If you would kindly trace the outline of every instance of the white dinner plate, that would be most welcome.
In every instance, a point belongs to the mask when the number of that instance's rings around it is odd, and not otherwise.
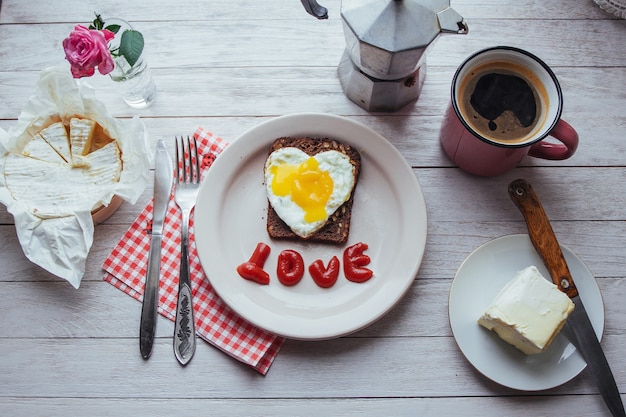
[[[549,273],[527,235],[520,234],[501,237],[486,243],[469,255],[460,267],[452,284],[449,299],[449,317],[453,334],[461,350],[470,363],[485,376],[502,385],[519,390],[534,391],[549,389],[569,381],[581,372],[586,366],[584,359],[571,342],[567,327],[560,332],[546,351],[535,355],[526,355],[504,342],[492,331],[488,331],[476,322],[505,284],[513,278],[516,272],[532,265],[536,266],[545,278],[550,278]],[[561,246],[574,280],[598,338],[602,336],[604,324],[604,306],[596,280],[582,261],[567,248]]]
[[[420,266],[426,244],[427,220],[425,201],[415,174],[400,153],[383,137],[366,126],[342,117],[324,114],[295,114],[272,119],[251,129],[231,143],[214,162],[202,184],[195,209],[195,237],[200,261],[212,285],[223,300],[241,316],[259,327],[288,338],[314,340],[332,338],[348,334],[368,326],[388,312],[401,298],[412,284]],[[264,165],[271,142],[282,136],[330,137],[353,146],[361,152],[362,168],[355,192],[349,240],[342,246],[294,241],[270,240],[266,230],[267,199],[264,183]],[[275,276],[278,254],[285,249],[297,250],[303,257],[306,267],[319,258],[326,264],[335,255],[341,260],[344,248],[358,242],[366,243],[371,262],[368,266],[375,274],[369,281],[359,284],[347,281],[341,272],[336,285],[327,289],[318,287],[307,272],[297,285],[290,287],[282,285]],[[260,285],[242,278],[235,272],[238,265],[248,260],[258,242],[264,242],[272,248],[264,269],[271,275],[270,285]]]

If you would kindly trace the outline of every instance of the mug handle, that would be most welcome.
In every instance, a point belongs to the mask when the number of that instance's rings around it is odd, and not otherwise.
[[[578,145],[579,139],[578,133],[576,131],[571,125],[560,118],[554,128],[550,131],[550,135],[562,143],[552,143],[544,141],[543,140],[531,146],[528,155],[533,157],[550,160],[563,160],[572,156],[576,150]]]

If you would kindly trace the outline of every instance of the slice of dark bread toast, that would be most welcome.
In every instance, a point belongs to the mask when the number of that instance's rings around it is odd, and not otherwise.
[[[306,238],[307,241],[337,244],[342,244],[346,242],[349,235],[354,195],[354,191],[357,185],[361,167],[361,160],[359,152],[350,146],[328,138],[296,137],[283,137],[275,140],[270,148],[268,155],[281,148],[288,147],[295,147],[311,156],[324,151],[334,150],[342,153],[349,157],[351,163],[354,167],[355,184],[348,200],[331,215],[325,225],[320,229]],[[267,226],[267,231],[270,237],[276,239],[304,240],[305,239],[295,234],[283,220],[277,214],[268,201]]]

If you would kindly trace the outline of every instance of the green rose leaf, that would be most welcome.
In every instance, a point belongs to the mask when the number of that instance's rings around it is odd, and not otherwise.
[[[114,33],[115,34],[117,34],[121,27],[119,24],[112,24],[107,26],[103,29],[106,29]]]
[[[140,32],[133,30],[127,30],[122,33],[122,36],[120,41],[119,54],[125,57],[129,65],[133,66],[139,59],[142,53],[144,46],[144,40],[143,36]]]

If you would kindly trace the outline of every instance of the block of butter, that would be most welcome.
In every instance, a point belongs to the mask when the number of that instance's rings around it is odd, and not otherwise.
[[[556,285],[544,278],[534,265],[519,272],[499,293],[478,320],[479,324],[489,330],[495,331],[501,339],[514,346],[525,354],[535,354],[543,352],[549,345],[562,328],[567,318],[574,308],[574,304],[566,294],[560,291]]]

